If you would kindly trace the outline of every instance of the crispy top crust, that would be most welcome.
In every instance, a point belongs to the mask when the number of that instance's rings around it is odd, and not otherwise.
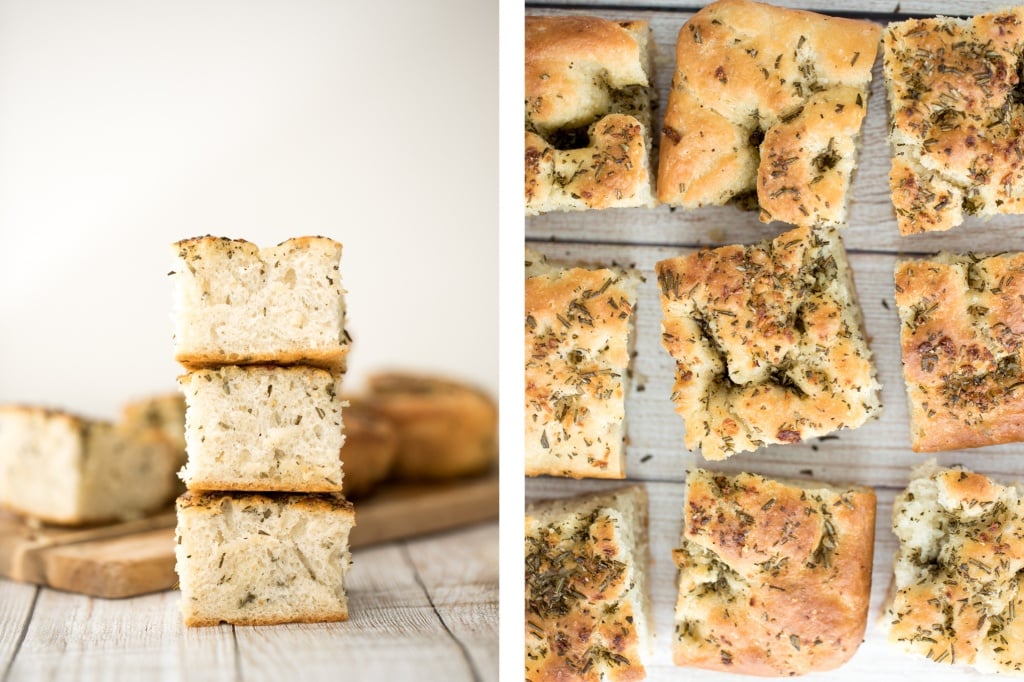
[[[742,0],[721,0],[705,7],[681,28],[677,41],[676,68],[661,140],[658,192],[660,201],[691,208],[722,203],[755,189],[764,222],[776,219],[799,225],[843,223],[849,178],[855,164],[855,139],[863,120],[871,71],[882,28],[869,22],[836,18]]]
[[[939,468],[932,459],[913,472],[909,487],[894,500],[892,523],[901,544],[895,562],[891,598],[880,622],[892,643],[937,662],[971,664],[986,672],[1020,672],[1024,667],[1024,619],[1015,616],[1024,613],[1024,594],[1020,589],[1020,573],[1024,568],[1024,507],[1019,490],[993,482],[986,477],[957,467],[948,469]]]
[[[884,67],[892,120],[890,139],[895,151],[890,181],[900,231],[904,234],[947,229],[961,223],[965,212],[983,215],[1024,212],[1024,109],[1020,79],[1021,55],[1024,45],[1024,6],[962,20],[943,17],[911,20],[889,24],[884,37]]]
[[[699,447],[707,460],[720,459],[770,443],[793,443],[843,428],[856,428],[880,412],[879,387],[861,327],[861,316],[845,254],[837,233],[831,228],[797,228],[769,241],[750,246],[735,245],[702,251],[656,263],[663,311],[663,345],[676,362],[676,380],[673,392],[676,410],[686,422],[685,444],[691,450]]]
[[[527,253],[528,267],[525,289],[525,339],[526,475],[616,478],[624,478],[624,382],[630,360],[630,331],[639,278],[620,269],[549,268],[539,254]]]
[[[331,493],[244,492],[198,491],[188,491],[177,498],[176,506],[179,511],[188,510],[205,513],[219,514],[225,500],[230,500],[236,503],[244,503],[282,507],[287,506],[304,510],[313,513],[338,513],[354,517],[354,507],[343,495]]]
[[[531,682],[570,680],[623,682],[646,677],[641,655],[644,645],[639,629],[643,613],[643,596],[636,586],[647,557],[632,555],[636,547],[646,545],[647,495],[640,485],[609,493],[541,503],[526,509],[526,681]]]
[[[896,299],[901,321],[901,342],[911,421],[911,440],[914,451],[935,451],[987,445],[1024,440],[1024,266],[1024,253],[985,256],[942,254],[929,261],[907,261],[897,264],[895,273]]]
[[[849,659],[862,641],[869,603],[876,499],[872,489],[855,486],[840,488],[809,482],[788,484],[747,473],[732,477],[697,469],[688,475],[681,547],[673,552],[680,572],[674,655],[676,664],[747,674],[778,676],[833,669]]]

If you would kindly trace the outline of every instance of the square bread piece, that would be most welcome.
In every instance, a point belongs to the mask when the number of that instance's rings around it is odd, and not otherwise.
[[[653,206],[655,202],[651,186],[653,175],[650,168],[652,88],[649,26],[646,21],[615,21],[594,17],[572,16],[527,16],[525,22],[525,196],[527,216],[554,210],[603,209],[613,207]]]
[[[633,318],[640,276],[621,268],[584,268],[550,264],[539,254],[527,250],[525,294],[525,342],[526,474],[532,476],[545,474],[570,477],[625,478],[625,395],[629,388],[631,355],[634,341]]]
[[[344,372],[349,338],[345,330],[345,304],[339,269],[342,244],[323,237],[292,238],[274,247],[261,249],[251,242],[206,236],[182,241],[174,244],[175,262],[171,275],[175,283],[175,357],[187,369],[233,364],[306,364]]]
[[[1024,511],[1020,488],[999,484],[982,475],[957,467],[940,469],[932,459],[913,471],[907,489],[895,498],[891,525],[900,542],[894,564],[894,577],[880,625],[891,643],[907,652],[914,653],[939,663],[972,665],[983,672],[1021,672],[1024,667],[1024,592],[1021,588],[1021,576],[1024,569],[1024,535],[1020,529]]]
[[[649,606],[647,594],[648,530],[648,507],[646,490],[638,485],[612,491],[538,503],[527,507],[525,528],[526,584],[526,681],[533,682],[564,680],[602,680],[613,682],[644,679],[644,658],[650,654]]]
[[[176,566],[181,592],[180,608],[187,626],[216,625],[223,622],[239,625],[260,625],[277,623],[343,621],[349,617],[344,579],[351,562],[348,544],[350,529],[355,525],[353,506],[340,495],[319,494],[187,492],[177,500]]]
[[[870,595],[876,497],[870,487],[834,486],[814,481],[776,481],[745,472],[732,477],[698,469],[687,476],[681,547],[673,552],[679,571],[675,622],[674,663],[741,674],[788,676],[833,669],[845,663],[858,649],[865,630]]]
[[[938,17],[891,23],[884,34],[884,70],[891,114],[890,141],[894,151],[889,181],[899,229],[902,234],[947,230],[962,223],[966,213],[984,216],[1024,213],[1024,108],[1020,73],[1024,67],[1024,6],[964,19]]]
[[[169,504],[176,491],[177,483],[174,475],[178,457],[164,436],[151,431],[141,433],[117,428],[108,422],[82,418],[58,411],[34,407],[8,405],[0,407],[0,505],[20,514],[55,524],[74,525],[136,518]]]
[[[320,492],[340,492],[342,488],[342,463],[339,457],[344,441],[341,400],[337,375],[314,367],[226,366],[219,369],[197,370],[181,377],[179,381],[186,398],[186,435],[188,462],[180,475],[189,490],[226,490]]]
[[[852,275],[838,233],[832,228],[803,228],[788,231],[775,239],[750,246],[734,245],[702,251],[656,263],[663,310],[663,345],[676,362],[676,378],[672,397],[686,424],[685,444],[691,451],[700,448],[705,459],[718,460],[771,443],[794,443],[845,428],[857,428],[880,413],[880,388],[863,331]]]
[[[871,71],[878,47],[881,27],[871,22],[837,18],[742,0],[720,0],[699,11],[679,31],[676,52],[676,69],[666,111],[660,148],[658,190],[660,202],[690,208],[721,204],[755,194],[763,222],[777,220],[796,225],[845,225],[851,175],[856,165],[857,140],[866,109]]]
[[[1024,275],[1024,252],[989,256],[944,254],[930,260],[898,262],[895,271],[895,297],[901,322],[901,340],[904,376],[908,393],[912,450],[920,452],[975,447],[1024,440],[1024,347]]]

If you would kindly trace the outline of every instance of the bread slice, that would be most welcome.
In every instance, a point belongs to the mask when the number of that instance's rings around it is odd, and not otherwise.
[[[650,164],[653,90],[650,29],[646,21],[614,21],[596,17],[574,16],[527,16],[525,20],[525,195],[527,216],[554,210],[576,210],[655,205]]]
[[[633,319],[641,277],[632,271],[616,267],[591,269],[548,263],[542,255],[527,250],[525,294],[526,474],[531,476],[544,474],[573,477],[625,478],[625,396],[629,388],[631,356],[634,342]]]
[[[344,495],[350,499],[366,496],[380,483],[390,476],[398,450],[398,434],[395,425],[385,416],[369,406],[360,398],[347,398],[349,406],[345,408],[344,417],[345,444],[342,453],[344,465]]]
[[[679,570],[674,649],[675,664],[737,673],[770,676],[789,676],[837,668],[852,656],[863,639],[870,597],[876,498],[872,489],[859,486],[836,486],[810,481],[784,482],[744,473],[732,477],[698,469],[687,475],[681,545],[673,554]]]
[[[189,490],[229,490],[319,492],[340,492],[342,488],[342,465],[339,454],[345,441],[338,377],[330,372],[312,367],[240,366],[227,365],[218,369],[197,370],[179,378],[187,403],[186,424],[188,463],[180,475]]]
[[[392,477],[409,480],[435,480],[478,474],[488,470],[498,459],[498,412],[493,399],[478,389],[457,381],[438,377],[399,372],[383,372],[369,376],[365,399],[368,405],[391,421],[398,434],[398,449],[391,470]]]
[[[351,528],[355,525],[352,505],[339,495],[321,494],[187,492],[177,500],[176,568],[181,590],[181,609],[187,626],[216,625],[223,622],[241,625],[256,625],[291,622],[341,621],[349,618],[344,582],[350,563],[348,540]]]
[[[934,17],[890,23],[884,34],[884,73],[891,113],[890,140],[893,150],[890,186],[900,234],[947,230],[962,223],[966,213],[984,216],[1024,213],[1024,156],[1020,141],[1024,134],[1024,107],[1022,103],[1020,75],[1024,65],[1024,7],[1016,7],[964,19]]]
[[[1024,440],[1024,353],[1019,340],[1024,328],[1020,313],[1024,292],[1024,253],[1007,253],[987,257],[973,254],[961,255],[944,253],[929,259],[898,262],[895,271],[896,292],[895,297],[901,322],[901,345],[909,408],[912,449],[919,452],[974,447]]]
[[[857,141],[866,110],[872,66],[877,53],[881,27],[871,22],[831,17],[744,0],[720,0],[704,7],[681,28],[677,39],[675,76],[667,104],[659,154],[658,191],[660,202],[688,208],[721,204],[755,194],[763,222],[777,220],[796,225],[845,225],[850,181],[856,163]]]
[[[262,249],[247,241],[206,236],[182,241],[174,244],[175,264],[171,274],[175,283],[175,357],[188,370],[230,364],[306,364],[343,372],[348,348],[348,336],[345,330],[345,305],[339,267],[342,245],[330,239],[318,237],[292,238],[276,246]]]
[[[136,518],[161,508],[173,498],[176,485],[174,474],[177,460],[174,450],[163,436],[152,431],[140,432],[117,428],[110,422],[89,419],[54,410],[18,405],[0,406],[0,505],[20,514],[54,524],[74,525]]]
[[[644,661],[651,649],[648,599],[647,595],[648,525],[647,493],[638,485],[613,491],[539,503],[527,506],[525,525],[526,579],[526,679],[536,682],[575,679],[621,681],[642,679],[645,675]]]
[[[894,563],[894,577],[880,625],[890,642],[902,650],[922,656],[939,663],[971,665],[984,672],[1020,672],[1024,667],[1024,593],[1021,589],[1021,576],[1024,569],[1024,540],[1020,531],[1024,508],[1020,487],[1005,486],[961,467],[941,468],[932,460],[913,470],[907,489],[895,498],[891,527],[901,542]]]
[[[880,388],[865,337],[853,280],[840,237],[834,228],[798,228],[752,246],[732,245],[657,262],[663,312],[663,345],[677,364],[672,398],[686,425],[685,444],[691,451],[699,447],[705,459],[718,460],[771,443],[794,443],[845,428],[856,428],[881,413]]]
[[[170,393],[139,399],[127,404],[123,407],[120,424],[121,428],[138,432],[146,430],[155,430],[163,435],[173,447],[176,457],[175,472],[186,464],[185,413],[186,407],[184,397],[179,393]]]

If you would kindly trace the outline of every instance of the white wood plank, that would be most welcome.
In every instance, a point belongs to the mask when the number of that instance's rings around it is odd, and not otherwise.
[[[770,4],[846,16],[862,16],[866,14],[895,15],[926,15],[967,16],[1003,9],[1013,4],[999,0],[977,0],[953,2],[941,2],[934,0],[861,0],[854,5],[840,0],[773,0]],[[604,7],[621,7],[629,4],[628,0],[564,0],[557,5],[598,9]],[[691,10],[705,6],[708,2],[678,2],[674,0],[645,0],[641,4],[648,7]],[[540,7],[548,8],[556,3],[529,2],[526,7],[528,12]]]
[[[445,629],[416,578],[415,569],[399,545],[390,545],[353,552],[353,564],[347,584],[350,620],[344,623],[304,624],[236,628],[240,673],[243,680],[277,682],[283,679],[334,680],[340,677],[371,680],[430,679],[459,681],[473,679],[472,672],[457,643]]]
[[[407,550],[433,605],[447,628],[465,649],[480,680],[498,680],[498,528],[495,522],[470,528],[460,532],[437,535],[407,542]]]
[[[7,668],[11,662],[18,648],[21,637],[29,621],[38,589],[35,585],[23,584],[0,578],[0,677]]]
[[[177,606],[178,593],[169,591],[126,600],[107,600],[42,589],[23,643],[10,670],[10,680],[80,679],[85,680],[124,680],[132,682],[145,679],[235,680],[233,639],[230,626],[185,630]]]
[[[890,529],[892,501],[896,491],[882,488],[876,490],[879,500],[876,519],[876,534],[870,605],[864,643],[846,665],[834,671],[809,675],[800,679],[860,682],[864,680],[921,679],[926,675],[935,680],[975,679],[983,676],[969,669],[950,667],[900,653],[886,642],[879,632],[877,623],[890,579],[892,562],[897,543]],[[681,524],[683,485],[673,482],[651,482],[646,484],[650,500],[651,557],[649,567],[655,638],[655,652],[647,664],[648,678],[651,682],[681,679],[710,682],[753,679],[748,677],[674,666],[671,659],[671,645],[673,641],[673,610],[676,593],[676,571],[670,552],[677,545]],[[527,481],[527,501],[570,495],[583,491],[607,489],[623,484],[604,481],[568,481],[557,479],[541,478]]]

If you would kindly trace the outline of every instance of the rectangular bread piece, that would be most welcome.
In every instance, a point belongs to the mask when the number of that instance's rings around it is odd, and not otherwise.
[[[1024,667],[1024,596],[1020,583],[1024,562],[1024,539],[1021,532],[1024,504],[1020,486],[1003,485],[961,467],[941,468],[932,459],[913,470],[907,489],[895,498],[891,525],[900,542],[894,563],[894,576],[880,624],[890,643],[902,650],[944,664],[971,665],[984,672],[1020,673]]]
[[[339,269],[342,244],[323,237],[292,238],[274,247],[261,249],[251,242],[206,236],[182,241],[174,245],[175,262],[171,274],[175,283],[175,359],[189,369],[232,364],[306,364],[344,372],[349,338],[345,330],[345,304]]]
[[[1024,66],[1024,7],[1017,7],[963,19],[939,16],[890,23],[884,33],[884,72],[891,115],[890,140],[893,150],[890,186],[900,234],[947,230],[962,223],[966,213],[986,216],[1024,213],[1024,107],[1020,95],[1020,75]]]
[[[812,481],[784,482],[744,473],[732,477],[699,469],[688,473],[681,544],[673,554],[679,570],[674,650],[675,664],[736,673],[769,676],[789,676],[837,668],[852,656],[864,637],[870,594],[876,498],[872,489],[858,486],[834,486]]]
[[[621,268],[586,268],[549,264],[541,254],[527,251],[525,292],[526,474],[532,476],[545,474],[570,477],[625,478],[625,396],[629,387],[631,355],[634,341],[633,316],[640,279],[639,275]]]
[[[866,112],[868,88],[882,28],[873,22],[834,17],[744,0],[719,0],[698,11],[679,31],[676,49],[676,67],[663,125],[659,155],[658,188],[660,202],[688,208],[723,204],[733,199],[746,200],[755,193],[763,222],[777,220],[796,225],[845,225],[851,176],[856,164],[857,140]]]
[[[862,326],[863,322],[851,272],[840,237],[834,228],[800,228],[751,246],[733,245],[699,251],[659,262],[655,265],[661,290],[663,345],[676,362],[676,378],[672,397],[686,424],[685,445],[691,450],[699,448],[707,460],[718,460],[772,443],[795,443],[845,428],[856,428],[881,413],[880,388]]]
[[[648,596],[647,592],[648,532],[648,503],[645,488],[636,485],[603,493],[591,493],[572,498],[535,503],[527,507],[525,524],[526,582],[526,679],[532,682],[579,679],[621,682],[645,678],[644,660],[651,652]]]
[[[108,422],[88,419],[58,411],[35,407],[7,405],[0,407],[0,505],[20,514],[50,523],[72,525],[136,518],[169,504],[178,486],[174,476],[177,459],[174,449],[162,435],[150,431],[141,433],[119,428]]]
[[[525,196],[527,216],[554,210],[577,210],[656,205],[652,189],[653,174],[650,167],[653,88],[650,27],[646,21],[617,21],[587,16],[527,16],[525,20]]]
[[[180,475],[189,490],[234,490],[312,492],[340,492],[342,488],[342,463],[339,457],[344,440],[339,378],[331,372],[313,367],[229,366],[197,370],[181,377],[179,381],[186,398],[186,435],[188,462]]]
[[[1024,334],[1024,318],[1021,314],[1021,302],[1024,298],[1024,253],[1007,253],[987,257],[973,254],[962,255],[943,253],[930,259],[898,262],[895,271],[895,297],[901,322],[901,347],[909,407],[912,450],[922,452],[974,447],[1024,440],[1024,350],[1020,341]]]
[[[292,622],[342,621],[349,618],[344,579],[351,562],[348,544],[350,529],[355,525],[352,505],[339,495],[321,494],[187,492],[177,500],[176,565],[181,591],[180,605],[187,626],[227,624],[256,625]]]

